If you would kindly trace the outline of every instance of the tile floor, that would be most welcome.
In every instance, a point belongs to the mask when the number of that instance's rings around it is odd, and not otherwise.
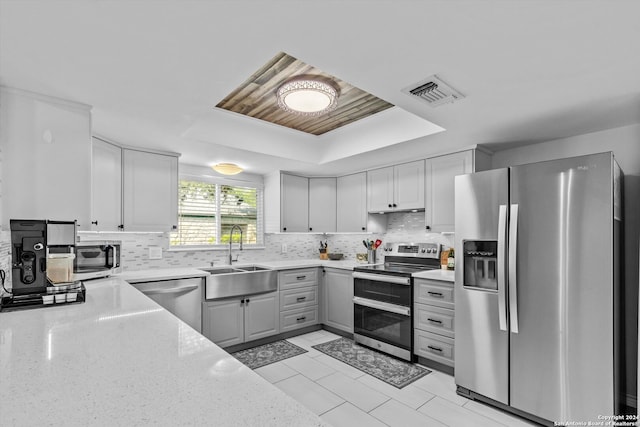
[[[318,415],[324,420],[335,427],[416,426],[424,427],[433,426],[483,426],[532,426],[532,424],[503,412],[459,396],[455,392],[454,377],[432,369],[431,373],[400,390],[316,350],[310,346],[339,338],[325,329],[288,339],[309,352],[254,370],[260,375]]]

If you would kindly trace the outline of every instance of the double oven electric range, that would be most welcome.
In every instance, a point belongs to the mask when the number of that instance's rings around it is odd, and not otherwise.
[[[412,274],[426,270],[439,269],[441,245],[436,243],[393,243],[385,246],[382,250],[385,256],[384,263],[356,267],[353,274],[354,282],[354,341],[405,360],[412,361],[413,356],[413,281]]]

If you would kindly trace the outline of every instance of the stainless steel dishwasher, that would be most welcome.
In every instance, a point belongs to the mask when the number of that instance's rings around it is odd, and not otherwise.
[[[130,284],[164,308],[199,332],[202,331],[201,315],[204,287],[204,281],[202,277],[190,278],[167,280],[155,281],[135,282],[129,281]]]

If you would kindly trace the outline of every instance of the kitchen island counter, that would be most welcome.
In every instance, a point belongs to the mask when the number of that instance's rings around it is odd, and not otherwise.
[[[0,422],[3,426],[54,425],[240,425],[315,426],[324,425],[322,420],[118,277],[91,281],[87,287],[86,302],[82,303],[4,313],[0,313],[0,392]]]

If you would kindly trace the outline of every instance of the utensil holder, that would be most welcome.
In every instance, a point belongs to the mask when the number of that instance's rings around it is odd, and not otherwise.
[[[376,262],[376,250],[370,249],[367,252],[367,259],[369,264],[375,264]]]

